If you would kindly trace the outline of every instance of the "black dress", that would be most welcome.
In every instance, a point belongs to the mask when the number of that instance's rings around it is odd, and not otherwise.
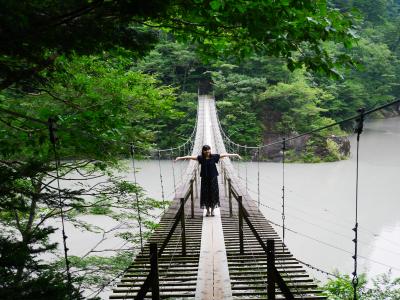
[[[217,180],[218,172],[216,166],[220,158],[220,154],[212,154],[210,158],[207,159],[200,155],[197,159],[201,165],[201,173],[200,171],[201,180],[200,206],[202,208],[214,208],[220,206],[219,198],[219,194],[218,179]]]

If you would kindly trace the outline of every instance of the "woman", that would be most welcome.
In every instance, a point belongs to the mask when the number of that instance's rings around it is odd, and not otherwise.
[[[235,157],[242,158],[237,154],[231,154],[227,153],[223,154],[211,154],[211,147],[205,144],[202,148],[202,153],[198,156],[191,156],[177,157],[176,161],[180,160],[189,159],[196,160],[200,163],[201,167],[200,178],[201,176],[201,183],[200,204],[201,208],[206,208],[207,210],[206,216],[214,216],[214,208],[218,207],[220,206],[219,197],[219,192],[217,176],[218,176],[218,172],[216,166],[220,158],[229,157]]]

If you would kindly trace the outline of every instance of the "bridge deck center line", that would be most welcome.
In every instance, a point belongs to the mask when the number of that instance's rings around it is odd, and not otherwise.
[[[195,298],[199,300],[224,299],[232,299],[232,293],[227,259],[223,232],[221,218],[220,209],[216,208],[214,217],[204,217],[202,228],[200,255]],[[203,104],[204,142],[210,145],[213,151],[216,149],[213,140],[213,135],[210,114],[210,106],[207,99],[202,99]]]

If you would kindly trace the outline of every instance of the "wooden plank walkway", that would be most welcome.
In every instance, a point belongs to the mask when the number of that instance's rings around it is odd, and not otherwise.
[[[204,212],[199,207],[199,198],[194,199],[194,218],[191,218],[191,200],[186,201],[185,209],[186,254],[182,253],[182,233],[180,223],[176,228],[166,248],[158,259],[159,287],[160,299],[194,299],[198,300],[247,299],[268,299],[267,285],[268,281],[267,254],[247,224],[243,225],[243,238],[244,252],[240,253],[239,232],[239,206],[236,200],[232,198],[232,216],[230,212],[228,189],[223,177],[229,177],[233,187],[238,195],[242,196],[244,209],[249,213],[248,219],[264,244],[273,238],[275,245],[275,267],[295,299],[326,299],[300,264],[283,244],[275,230],[258,209],[251,197],[245,192],[229,159],[223,159],[219,167],[221,176],[219,182],[221,207],[215,217],[203,217]],[[160,221],[160,227],[156,229],[146,245],[144,251],[140,253],[114,289],[110,299],[135,299],[150,271],[150,258],[149,245],[152,241],[162,246],[170,231],[180,206],[180,200],[188,191],[190,184],[185,182],[169,208]],[[199,101],[196,138],[192,155],[199,153],[202,145],[208,143],[217,154],[226,152],[217,118],[214,99],[202,96]],[[195,177],[197,162],[191,161],[187,171],[187,182]],[[288,299],[277,285],[275,289],[276,299]],[[152,294],[150,290],[143,299],[152,299]]]
[[[220,209],[216,208],[214,217],[204,217],[203,225],[200,260],[195,299],[228,299],[232,299],[232,293],[229,274],[228,263],[226,253],[222,224],[220,214]]]
[[[240,254],[239,243],[239,231],[238,208],[237,202],[233,199],[232,202],[233,214],[231,218],[230,214],[227,196],[225,196],[222,206],[222,214],[221,218],[223,227],[225,244],[227,254],[232,290],[232,299],[267,299],[267,256],[252,232],[248,226],[244,223],[244,254]],[[250,214],[249,218],[259,234],[266,244],[267,239],[274,239],[276,248],[275,253],[275,263],[277,268],[293,293],[296,299],[326,299],[317,288],[317,286],[289,251],[283,244],[278,235],[262,214],[254,204],[250,202],[243,202],[244,206]],[[276,299],[285,299],[279,289],[276,289]]]
[[[194,299],[197,281],[198,266],[200,254],[200,247],[202,230],[203,212],[200,208],[195,209],[195,218],[190,218],[190,200],[185,204],[186,226],[186,246],[187,254],[183,256],[181,251],[182,247],[181,231],[180,226],[177,227],[162,255],[158,258],[160,287],[160,297],[163,299],[173,299],[190,298]],[[136,257],[134,262],[114,289],[110,299],[133,299],[136,295],[150,271],[149,256],[149,243],[156,242],[160,245],[167,236],[174,221],[173,216],[177,211],[178,203],[174,203],[168,210],[166,215],[160,220],[160,227],[156,229],[141,253]],[[146,299],[151,299],[151,291],[146,295]]]

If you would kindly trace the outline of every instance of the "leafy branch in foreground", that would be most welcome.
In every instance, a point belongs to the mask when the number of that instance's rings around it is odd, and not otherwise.
[[[365,274],[359,275],[359,283],[357,289],[357,295],[359,299],[372,300],[394,300],[400,298],[400,278],[393,279],[390,270],[388,273],[379,275],[372,279],[372,284],[368,282]],[[329,300],[352,300],[353,298],[354,290],[350,276],[346,275],[338,275],[337,279],[331,279],[324,285],[322,287]]]

